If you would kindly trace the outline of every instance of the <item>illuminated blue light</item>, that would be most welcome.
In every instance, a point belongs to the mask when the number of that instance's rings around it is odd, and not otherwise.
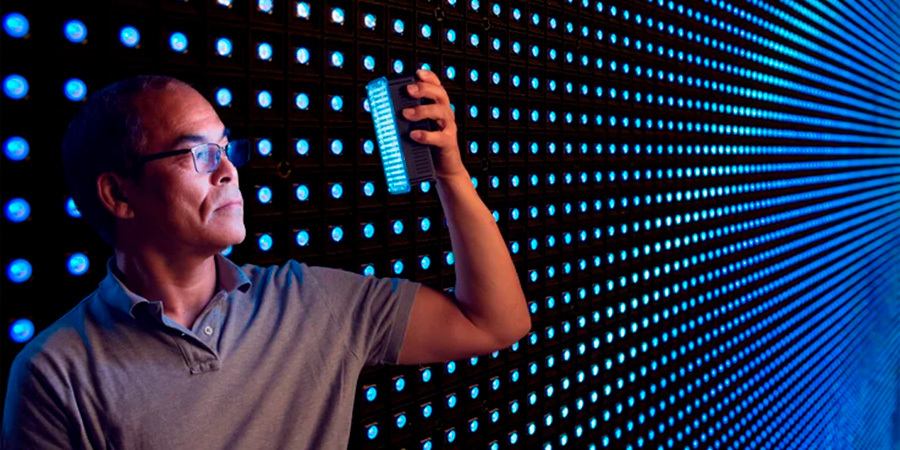
[[[432,377],[432,373],[430,369],[425,369],[421,371],[421,380],[426,383],[430,381]]]
[[[22,283],[30,279],[32,272],[32,266],[26,259],[15,259],[10,262],[7,268],[7,278],[14,283]]]
[[[341,183],[334,183],[331,188],[330,190],[331,194],[334,199],[340,199],[342,196],[343,192],[343,188]]]
[[[395,73],[399,74],[403,72],[404,68],[404,64],[402,60],[397,59],[393,61],[392,68]]]
[[[395,33],[399,34],[403,34],[405,30],[405,25],[403,21],[399,19],[395,19],[393,23],[393,29]]]
[[[367,29],[372,30],[374,30],[377,24],[377,20],[375,15],[371,14],[366,14],[363,19],[364,25]]]
[[[257,9],[261,12],[267,14],[271,14],[274,7],[273,0],[257,0]]]
[[[25,199],[19,198],[13,198],[6,203],[5,210],[5,215],[8,220],[15,223],[21,223],[28,219],[30,215],[30,205]]]
[[[29,155],[30,149],[30,144],[23,138],[18,136],[14,136],[7,139],[4,143],[4,153],[9,160],[16,161],[22,161]]]
[[[344,57],[342,52],[338,51],[333,51],[330,56],[330,61],[332,66],[338,68],[343,67],[344,61]]]
[[[425,217],[420,220],[420,228],[422,232],[426,232],[430,229],[431,223],[430,219],[427,217]]]
[[[270,187],[266,186],[261,186],[257,191],[257,198],[260,203],[267,204],[272,201],[272,191]]]
[[[339,242],[343,239],[344,233],[342,227],[338,226],[334,226],[331,231],[331,237],[334,242]]]
[[[140,41],[140,33],[135,27],[131,26],[126,26],[121,29],[119,34],[120,42],[125,46],[131,48],[135,48],[139,45]]]
[[[269,156],[272,151],[272,144],[270,140],[266,138],[263,138],[257,141],[257,152],[262,156]]]
[[[10,36],[14,38],[21,38],[26,36],[29,31],[29,22],[25,16],[19,13],[8,13],[3,20],[3,27],[5,32]]]
[[[403,222],[402,220],[394,220],[392,224],[392,229],[395,235],[400,235],[403,231],[404,227]]]
[[[448,443],[450,443],[454,442],[456,435],[456,431],[452,429],[446,432],[446,439]]]
[[[367,401],[371,402],[377,399],[377,391],[376,387],[372,386],[369,386],[365,391],[365,397]]]
[[[429,24],[423,24],[420,28],[420,35],[424,38],[429,40],[432,35],[432,30]]]
[[[396,260],[393,264],[392,266],[394,274],[399,275],[403,273],[404,267],[402,260]]]
[[[445,37],[448,42],[451,43],[455,43],[457,36],[456,31],[452,29],[448,29],[445,33]]]
[[[478,35],[473,33],[469,36],[469,40],[470,44],[474,47],[478,47],[479,43],[480,43],[480,39]]]
[[[28,319],[16,319],[10,326],[9,331],[9,335],[12,340],[17,343],[23,343],[28,341],[34,336],[35,330],[33,322]]]
[[[273,243],[273,239],[270,234],[266,233],[260,235],[258,239],[258,247],[261,251],[265,252],[271,249]]]
[[[303,202],[308,200],[310,192],[308,187],[303,183],[296,188],[295,192],[295,196],[297,200]]]
[[[330,16],[332,23],[339,25],[343,25],[345,21],[345,13],[343,9],[335,7],[336,8],[332,8],[331,14]],[[299,10],[299,4],[298,6],[298,12]]]
[[[396,416],[396,417],[395,421],[396,427],[400,429],[404,428],[407,423],[407,419],[405,414],[401,413]]]
[[[363,234],[365,238],[371,238],[373,237],[375,232],[375,228],[373,224],[372,223],[368,223],[364,225],[363,230]]]
[[[270,44],[266,43],[260,43],[257,47],[257,55],[259,59],[266,61],[271,61],[272,56],[273,54],[273,50]]]
[[[82,253],[73,253],[68,259],[67,264],[67,268],[70,274],[77,276],[82,275],[88,271],[90,264],[88,257]]]
[[[15,99],[23,99],[28,93],[29,89],[29,85],[27,81],[22,75],[13,74],[5,77],[3,85],[4,94],[10,98]]]
[[[295,240],[296,244],[301,247],[305,247],[309,244],[310,236],[308,230],[301,230],[296,233]]]
[[[82,215],[79,210],[78,210],[73,198],[69,197],[66,202],[65,208],[68,215],[73,218],[80,218]]]
[[[297,108],[301,110],[307,110],[310,104],[310,100],[308,95],[304,93],[300,93],[295,96],[294,103]]]
[[[311,10],[309,3],[304,1],[296,3],[295,13],[296,17],[301,19],[308,20],[310,16]]]
[[[84,100],[87,94],[87,88],[85,84],[82,80],[75,78],[67,80],[64,87],[64,93],[66,97],[71,101],[79,101]]]
[[[452,251],[449,252],[448,251],[445,257],[445,261],[447,265],[453,265],[455,261],[455,259]]]
[[[332,110],[336,112],[340,111],[343,107],[343,99],[340,95],[336,95],[331,97],[330,105],[331,105]]]
[[[420,257],[420,266],[422,270],[428,270],[430,267],[431,263],[431,259],[427,255]]]
[[[295,150],[297,154],[303,156],[307,155],[310,149],[310,145],[308,139],[300,138],[295,143]]]
[[[475,433],[478,430],[479,426],[479,421],[476,419],[472,419],[469,423],[469,429],[471,433]]]
[[[260,90],[257,95],[257,103],[259,107],[267,109],[271,107],[273,99],[270,92],[265,90]]]
[[[451,80],[455,79],[456,73],[456,69],[452,66],[448,66],[445,70],[445,76],[449,79]]]
[[[174,51],[180,53],[186,53],[188,46],[188,38],[184,33],[180,32],[175,32],[170,35],[169,40],[170,48]]]
[[[363,57],[363,66],[366,71],[374,71],[376,63],[375,58],[369,55]]]
[[[373,182],[369,181],[367,181],[363,186],[363,194],[367,197],[371,197],[374,195],[375,191],[375,186]]]
[[[368,439],[372,440],[376,438],[378,434],[378,429],[377,425],[371,424],[373,425],[368,425],[366,430],[367,436]]]
[[[472,82],[477,82],[479,78],[479,74],[477,70],[473,69],[471,69],[469,73],[469,77]]]
[[[85,24],[79,20],[74,19],[66,22],[63,27],[63,31],[66,38],[73,43],[82,43],[86,40],[87,34],[87,28]]]
[[[309,50],[305,47],[299,47],[295,53],[295,58],[298,63],[304,65],[308,64],[310,59],[310,54]]]
[[[219,38],[216,42],[216,50],[217,54],[224,57],[228,57],[232,54],[233,46],[231,41],[227,38]]]

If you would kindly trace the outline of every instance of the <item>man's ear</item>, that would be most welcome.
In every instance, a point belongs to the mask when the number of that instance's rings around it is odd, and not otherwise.
[[[106,172],[98,176],[97,181],[97,194],[102,205],[115,217],[121,219],[129,219],[134,217],[134,212],[125,194],[125,188],[126,180],[117,174],[110,172]]]

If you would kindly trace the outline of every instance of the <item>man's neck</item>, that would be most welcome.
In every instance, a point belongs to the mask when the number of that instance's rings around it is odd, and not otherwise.
[[[193,256],[164,254],[144,249],[128,251],[116,248],[116,267],[124,277],[122,281],[131,291],[151,301],[162,301],[164,314],[186,328],[191,329],[196,318],[215,294],[217,287],[217,270],[214,256]]]

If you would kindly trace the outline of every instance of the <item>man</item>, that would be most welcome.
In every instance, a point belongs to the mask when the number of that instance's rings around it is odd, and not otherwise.
[[[403,111],[408,120],[435,119],[441,131],[416,133],[411,138],[436,147],[436,184],[450,231],[457,272],[455,299],[420,283],[394,278],[382,279],[291,261],[280,267],[236,266],[219,252],[245,239],[242,200],[234,162],[241,163],[243,144],[229,145],[226,129],[208,100],[185,83],[167,77],[139,77],[121,81],[93,95],[71,123],[63,143],[67,180],[84,216],[115,249],[106,278],[95,292],[30,342],[16,358],[12,366],[2,428],[4,448],[339,448],[347,445],[357,378],[363,365],[420,363],[455,360],[504,348],[526,335],[531,323],[516,271],[493,217],[478,196],[461,161],[448,95],[433,72],[419,71],[421,81],[409,86],[410,95],[436,101]]]

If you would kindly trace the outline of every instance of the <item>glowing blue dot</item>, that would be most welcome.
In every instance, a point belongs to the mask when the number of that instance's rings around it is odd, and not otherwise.
[[[344,234],[342,227],[338,226],[336,226],[332,228],[331,235],[332,240],[336,242],[340,242],[343,238]]]
[[[28,155],[30,151],[30,146],[24,138],[18,136],[14,136],[7,139],[4,144],[4,153],[8,159],[15,161],[20,161],[25,159]]]
[[[232,99],[232,94],[230,90],[226,88],[219,88],[216,92],[215,96],[217,104],[222,107],[227,107],[231,105]]]
[[[446,438],[448,443],[450,443],[454,442],[456,435],[456,431],[451,429],[446,434]]]
[[[515,87],[519,87],[521,82],[521,78],[517,75],[513,75],[511,78],[511,84]]]
[[[420,188],[423,193],[427,193],[430,191],[431,183],[428,181],[424,181],[420,184]]]
[[[432,31],[431,27],[427,24],[423,24],[420,28],[420,33],[423,38],[428,39],[432,36]]]
[[[453,265],[455,260],[454,257],[453,252],[451,251],[446,254],[445,259],[447,265]]]
[[[374,57],[368,55],[363,58],[363,67],[368,71],[374,71],[376,62]]]
[[[9,335],[12,340],[17,343],[23,343],[28,341],[34,336],[35,328],[33,323],[28,319],[18,319],[11,324],[9,331]]]
[[[85,84],[82,80],[75,78],[68,80],[65,84],[64,89],[64,93],[67,98],[72,101],[81,101],[86,97],[87,93],[87,88]]]
[[[398,74],[402,73],[404,69],[404,63],[400,60],[398,59],[393,61],[392,67],[393,71]]]
[[[430,369],[426,369],[421,372],[421,378],[423,382],[427,382],[431,381],[432,373]]]
[[[447,397],[446,403],[448,407],[449,408],[453,408],[456,406],[457,402],[457,396],[451,394],[451,395]]]
[[[364,225],[363,230],[363,234],[365,238],[371,238],[373,237],[375,232],[375,228],[373,224],[372,223],[368,223]]]
[[[394,274],[398,275],[402,273],[404,268],[404,263],[400,260],[398,260],[394,262],[392,266]]]
[[[298,18],[305,19],[309,19],[311,11],[310,6],[308,2],[302,1],[304,2],[298,2],[296,6],[295,13]]]
[[[257,141],[257,149],[258,153],[262,156],[267,156],[271,154],[272,150],[272,144],[270,140],[266,138],[263,138]]]
[[[429,256],[425,255],[420,258],[420,267],[424,270],[426,270],[430,268],[431,261]]]
[[[377,24],[377,19],[375,18],[377,17],[372,14],[366,14],[364,17],[364,26],[370,30],[374,30]]]
[[[372,140],[368,139],[363,142],[362,149],[363,147],[363,152],[368,155],[372,155],[374,151],[374,143]]]
[[[369,425],[367,428],[367,438],[371,440],[376,438],[378,434],[378,429],[377,425]]]
[[[67,266],[69,273],[73,275],[78,276],[82,275],[88,271],[90,265],[88,257],[82,253],[73,253],[69,258],[67,262]]]
[[[66,22],[63,27],[64,34],[67,39],[68,40],[73,43],[80,43],[84,42],[87,36],[87,29],[84,23],[76,19],[74,19]]]
[[[28,93],[29,85],[26,79],[20,75],[14,74],[8,76],[4,79],[3,88],[5,95],[13,99],[23,99]]]
[[[258,0],[257,7],[259,11],[270,15],[274,7],[273,0]]]
[[[257,46],[257,55],[259,59],[267,61],[271,60],[273,54],[273,50],[270,44],[266,43],[262,43]]]
[[[227,57],[231,55],[233,47],[232,42],[228,38],[219,38],[216,42],[216,51],[219,56]]]
[[[371,386],[366,389],[365,394],[366,400],[370,402],[375,400],[377,397],[377,389],[373,386]]]
[[[394,32],[398,34],[402,34],[405,30],[405,25],[403,21],[399,19],[395,19],[393,23],[393,28]]]
[[[233,2],[233,0],[217,0],[217,4],[223,7],[229,8],[232,6]]]
[[[396,418],[396,424],[397,428],[403,428],[407,424],[407,420],[406,415],[401,413]]]
[[[25,16],[19,13],[11,13],[4,16],[3,25],[4,31],[10,36],[14,38],[21,38],[27,35],[29,30],[29,22]]]
[[[13,198],[7,202],[5,209],[5,214],[8,220],[15,223],[20,223],[28,219],[30,215],[30,206],[28,202],[21,198]]]
[[[431,223],[430,219],[427,217],[425,217],[420,220],[420,227],[421,231],[426,232],[430,229]]]
[[[470,44],[474,47],[478,47],[479,43],[480,43],[480,39],[478,35],[474,33],[470,35],[469,40]]]
[[[263,204],[267,204],[271,201],[272,197],[272,189],[267,186],[263,186],[258,189],[257,194],[258,201]]]
[[[477,419],[473,419],[469,424],[469,428],[472,433],[476,432],[479,426],[479,423]]]
[[[82,216],[75,203],[73,198],[69,197],[66,203],[66,211],[69,216],[75,218],[79,218]]]
[[[182,53],[186,52],[188,45],[188,38],[184,33],[176,32],[171,34],[169,40],[170,47],[173,51],[177,52]]]
[[[433,411],[432,405],[428,404],[422,407],[422,414],[424,418],[429,418]]]
[[[396,235],[400,235],[403,231],[404,227],[403,222],[402,220],[395,220],[394,222],[393,220],[392,228],[394,232]]]
[[[428,438],[423,442],[422,446],[422,450],[431,450],[433,449],[433,445],[431,440],[432,439]]]
[[[296,233],[295,240],[298,246],[304,247],[308,245],[310,238],[310,236],[307,230],[301,230]]]
[[[475,118],[478,116],[478,110],[477,106],[473,105],[469,107],[469,113],[470,117]]]
[[[298,109],[303,110],[307,110],[309,106],[310,101],[308,95],[304,93],[300,93],[295,96],[295,105]]]
[[[455,43],[457,36],[455,30],[449,28],[445,34],[447,41],[451,43]]]
[[[307,155],[310,149],[310,145],[307,139],[300,138],[296,141],[295,146],[295,150],[297,154],[303,156]]]
[[[341,96],[337,95],[331,97],[331,99],[330,104],[332,109],[337,112],[341,110],[343,106],[343,100]]]
[[[120,42],[127,47],[132,48],[137,47],[140,42],[140,33],[135,27],[131,26],[125,26],[120,31]]]
[[[32,266],[26,259],[16,259],[11,261],[7,268],[7,276],[9,280],[15,283],[21,283],[28,280],[31,276],[32,272]]]
[[[310,59],[310,53],[308,49],[304,47],[299,47],[295,53],[295,57],[296,61],[300,64],[308,64]]]
[[[341,25],[344,24],[345,18],[345,14],[343,9],[339,8],[332,8],[331,15],[331,19],[333,23]]]
[[[302,184],[297,187],[295,191],[295,195],[298,201],[307,201],[309,197],[309,189],[306,185]]]
[[[342,197],[343,191],[342,185],[339,183],[334,183],[331,188],[331,194],[334,199],[339,199]]]
[[[472,82],[477,82],[479,78],[479,74],[477,70],[473,69],[471,69],[469,73],[469,77]]]
[[[452,80],[454,79],[456,75],[456,71],[454,67],[452,66],[448,66],[445,70],[445,74],[448,79]]]
[[[343,66],[344,62],[344,57],[341,51],[335,51],[331,53],[331,55],[330,60],[333,67],[335,67],[339,68]]]
[[[257,93],[257,102],[260,107],[265,108],[270,108],[272,104],[272,97],[271,93],[265,90],[263,90]]]
[[[375,186],[373,182],[369,181],[363,184],[363,192],[366,197],[370,197],[374,195],[375,191]]]
[[[258,239],[258,248],[262,251],[266,251],[270,250],[273,244],[273,238],[267,233],[263,233],[265,234],[260,235]]]

